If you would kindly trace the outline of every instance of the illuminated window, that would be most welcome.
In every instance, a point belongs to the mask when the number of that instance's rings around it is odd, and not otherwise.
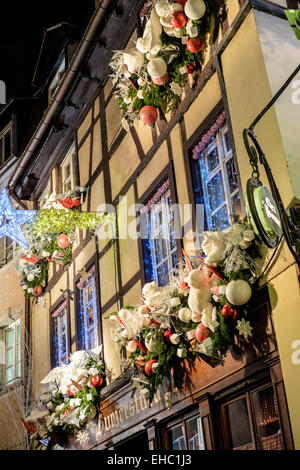
[[[12,127],[11,123],[3,129],[0,133],[0,165],[4,164],[11,156],[12,154]]]
[[[194,195],[196,204],[203,204],[205,213],[205,230],[214,230],[219,229],[223,230],[233,223],[236,216],[242,217],[239,182],[237,170],[230,142],[228,126],[227,127],[225,113],[222,113],[206,133],[201,137],[200,141],[193,150],[192,157],[192,174]]]
[[[165,449],[170,450],[205,450],[205,445],[201,419],[197,413],[196,415],[192,416],[186,417],[170,424],[164,429],[164,433]]]
[[[69,150],[64,160],[61,165],[61,171],[62,191],[64,193],[74,189],[75,185],[75,144],[73,144]]]
[[[69,338],[68,315],[68,311],[67,302],[65,301],[51,314],[52,320],[52,367],[60,366],[62,364],[68,364],[69,362],[67,358],[69,355]]]
[[[20,323],[20,319],[10,325],[4,330],[5,346],[5,381],[6,383],[10,382],[16,378],[21,377],[21,342]]]
[[[141,230],[143,246],[143,258],[146,282],[156,281],[159,286],[163,286],[169,283],[171,271],[177,267],[177,247],[175,238],[174,219],[174,214],[172,208],[172,204],[168,180],[159,187],[157,191],[145,205],[145,209],[141,211]]]
[[[88,271],[88,275],[86,279],[82,279],[77,283],[78,295],[77,329],[78,337],[78,349],[91,349],[97,347],[100,343],[99,327],[96,284],[95,265]]]

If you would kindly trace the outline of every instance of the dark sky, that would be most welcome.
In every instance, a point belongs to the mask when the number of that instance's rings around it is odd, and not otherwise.
[[[15,0],[8,0],[1,5],[0,14],[0,79],[5,81],[7,86],[8,97],[25,96],[32,95],[35,90],[30,84],[32,79],[40,48],[43,36],[43,32],[45,28],[52,26],[63,21],[71,23],[82,28],[83,32],[93,12],[94,0],[85,0],[81,1],[75,0],[53,0],[49,1]]]

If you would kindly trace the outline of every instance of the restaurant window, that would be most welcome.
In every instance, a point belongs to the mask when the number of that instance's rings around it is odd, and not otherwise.
[[[12,126],[10,122],[0,133],[0,165],[4,164],[11,156],[12,154]]]
[[[283,450],[283,445],[278,408],[272,385],[247,393],[233,400],[222,405],[221,410],[221,414],[224,442],[224,446],[226,450]]]
[[[143,248],[143,262],[146,282],[156,281],[159,286],[166,286],[169,282],[170,274],[177,266],[177,246],[175,238],[174,217],[174,213],[172,209],[172,203],[169,184],[169,180],[166,180],[157,190],[146,203],[140,213],[141,233]]]
[[[79,280],[76,285],[77,289],[77,324],[78,346],[79,349],[91,349],[97,347],[100,343],[98,307],[97,296],[95,265],[93,265],[86,275]]]
[[[63,301],[51,314],[52,328],[52,367],[60,366],[63,364],[69,364],[68,357],[70,352],[69,347],[69,332],[68,313],[68,309],[67,302]]]
[[[69,150],[66,156],[61,165],[61,179],[62,187],[61,189],[63,193],[73,190],[76,184],[75,181],[76,180],[75,173],[75,156],[76,152],[75,148],[75,144],[73,144]]]
[[[205,444],[201,418],[198,413],[196,414],[190,415],[178,421],[172,423],[166,427],[163,431],[164,444],[164,448],[168,450],[205,450]]]
[[[193,188],[195,204],[200,204],[204,206],[204,226],[198,229],[200,234],[202,230],[223,230],[233,223],[236,217],[242,217],[239,181],[237,169],[230,141],[228,126],[226,122],[226,115],[224,111],[215,120],[206,133],[201,136],[200,140],[193,149],[191,163]]]
[[[20,320],[18,320],[4,329],[5,353],[5,383],[10,382],[15,379],[21,377],[21,331]]]

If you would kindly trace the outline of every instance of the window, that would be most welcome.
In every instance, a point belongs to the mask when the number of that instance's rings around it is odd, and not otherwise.
[[[175,238],[174,217],[174,213],[172,209],[172,203],[170,193],[169,182],[168,180],[163,183],[141,211],[141,234],[143,245],[143,258],[146,282],[156,281],[159,286],[163,286],[168,284],[171,271],[177,267],[177,247]]]
[[[21,344],[20,323],[20,319],[10,325],[4,330],[5,346],[5,381],[6,383],[10,382],[16,378],[21,377]]]
[[[50,181],[49,181],[45,189],[39,199],[39,207],[42,208],[47,200],[50,196],[51,190],[51,185]]]
[[[164,429],[164,433],[165,449],[170,450],[205,450],[205,445],[201,417],[197,414],[192,416],[185,418],[175,423],[170,425]]]
[[[95,265],[88,272],[85,278],[81,278],[77,284],[78,293],[77,297],[78,301],[78,314],[77,319],[78,345],[79,349],[91,349],[97,347],[100,343],[98,314],[97,297],[96,284]]]
[[[0,132],[0,165],[4,164],[11,156],[12,154],[12,127],[11,122],[9,125]]]
[[[66,69],[66,62],[65,57],[64,57],[49,87],[48,92],[48,102],[50,103],[51,101],[54,97],[59,87],[65,73]]]
[[[235,161],[230,143],[228,127],[226,123],[226,116],[224,111],[215,121],[208,131],[202,137],[200,141],[194,148],[192,152],[192,174],[195,203],[204,205],[205,219],[203,230],[214,230],[219,229],[223,230],[233,223],[236,216],[242,217],[239,182]]]
[[[59,366],[63,364],[68,364],[67,358],[69,355],[69,332],[68,315],[68,311],[67,302],[65,301],[57,308],[54,311],[51,315],[52,319],[52,367]]]
[[[74,165],[75,159],[75,144],[73,144],[69,150],[64,160],[61,165],[61,174],[62,188],[62,192],[64,193],[74,189],[75,185],[75,163]]]
[[[7,264],[9,262],[13,259],[14,252],[16,245],[16,243],[12,241],[9,237],[2,237],[0,240],[0,268]]]
[[[221,406],[221,410],[224,433],[224,443],[225,449],[232,450],[283,450],[283,444],[279,416],[276,399],[272,385],[245,394]]]

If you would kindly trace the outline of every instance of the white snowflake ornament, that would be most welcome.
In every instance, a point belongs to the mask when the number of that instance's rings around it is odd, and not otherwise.
[[[89,442],[89,433],[87,431],[83,430],[82,430],[77,433],[76,441],[77,440],[80,444],[84,444]]]
[[[236,327],[239,332],[239,335],[244,337],[246,339],[249,337],[247,336],[252,336],[252,333],[253,327],[251,326],[249,321],[247,321],[243,318],[242,320],[238,320],[237,323],[237,327]]]

